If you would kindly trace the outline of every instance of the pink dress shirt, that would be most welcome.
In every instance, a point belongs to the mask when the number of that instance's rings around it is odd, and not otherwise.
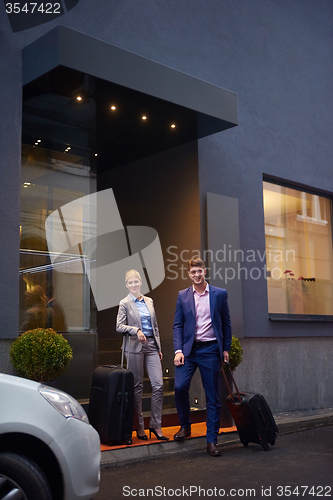
[[[216,340],[215,334],[213,329],[211,316],[210,305],[209,290],[209,286],[207,282],[205,290],[201,295],[193,288],[196,316],[196,324],[195,341],[209,341]]]

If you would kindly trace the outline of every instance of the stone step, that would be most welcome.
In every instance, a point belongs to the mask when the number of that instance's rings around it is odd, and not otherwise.
[[[162,427],[179,426],[179,419],[177,411],[174,407],[162,409]],[[204,422],[206,419],[206,409],[201,409],[191,408],[191,422],[193,423]],[[150,411],[143,411],[144,425],[145,429],[149,429],[150,415]],[[80,400],[79,402],[83,407],[88,415],[89,409],[89,400]]]
[[[112,359],[109,355],[111,353],[99,353],[99,361],[98,366],[105,365],[115,365],[120,366],[120,362],[119,361],[115,356],[113,362]],[[174,391],[174,378],[172,377],[163,377],[164,387],[164,392]],[[145,377],[143,383],[143,393],[151,393],[151,388],[150,381],[148,377]],[[104,358],[104,356],[100,356],[100,354],[108,354],[108,358]]]
[[[174,392],[172,391],[167,391],[169,392],[164,392],[163,397],[163,409],[167,409],[174,408],[175,404],[174,396]],[[143,412],[150,411],[151,407],[151,394],[148,393],[143,395],[142,400],[142,408]]]
[[[122,341],[122,337],[120,335],[119,339],[103,339],[99,338],[98,345],[99,351],[117,351],[121,352]]]
[[[98,365],[119,365],[120,367],[121,361],[121,350],[113,350],[108,351],[99,351],[98,354]],[[126,368],[126,361],[124,357],[124,364]]]
[[[169,392],[174,392],[174,378],[172,377],[163,377],[164,391],[164,393]],[[148,377],[145,377],[143,381],[143,394],[151,393],[151,386],[150,381]]]
[[[179,419],[178,414],[176,408],[170,408],[162,410],[162,427],[166,427],[179,426]],[[206,409],[201,409],[191,408],[190,418],[192,423],[197,423],[206,421]],[[144,425],[145,429],[149,429],[150,416],[150,412],[143,412],[144,421]]]

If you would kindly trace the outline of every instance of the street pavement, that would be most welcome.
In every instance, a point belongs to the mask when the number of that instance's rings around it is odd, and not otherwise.
[[[274,446],[265,452],[258,444],[250,444],[246,449],[236,440],[221,446],[222,457],[211,457],[207,454],[204,446],[199,449],[189,449],[181,453],[173,453],[154,459],[146,459],[136,462],[102,469],[100,491],[94,500],[118,500],[126,498],[158,498],[162,499],[181,498],[216,498],[289,499],[293,500],[308,499],[326,499],[333,498],[333,425],[327,425],[289,434],[279,435]]]

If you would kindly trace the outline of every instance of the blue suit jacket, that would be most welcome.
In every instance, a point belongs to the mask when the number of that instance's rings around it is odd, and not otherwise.
[[[190,354],[195,337],[196,323],[194,295],[193,294],[193,288],[192,286],[187,289],[180,291],[178,295],[173,329],[174,345],[174,351],[181,350],[185,357]],[[230,351],[232,334],[228,302],[228,296],[226,290],[209,285],[210,307],[212,320],[212,324],[219,348],[221,359],[223,351]]]

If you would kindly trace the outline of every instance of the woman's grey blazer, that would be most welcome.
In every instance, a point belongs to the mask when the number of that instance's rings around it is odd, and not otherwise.
[[[138,330],[142,330],[141,320],[139,311],[131,294],[128,294],[128,296],[120,301],[117,317],[116,326],[116,331],[122,333],[127,333],[130,335],[129,340],[129,349],[125,348],[130,352],[135,353],[142,351],[142,343],[138,342],[137,334]],[[151,317],[151,322],[153,330],[153,333],[158,351],[161,352],[161,345],[159,331],[156,316],[152,299],[143,295],[143,298],[146,304]],[[122,348],[123,350],[125,338],[124,339]]]

